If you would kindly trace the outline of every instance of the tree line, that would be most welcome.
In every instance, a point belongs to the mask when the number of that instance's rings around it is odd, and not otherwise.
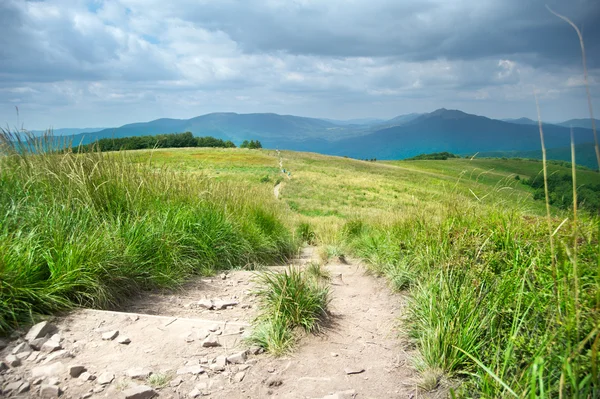
[[[98,140],[93,143],[76,147],[72,151],[79,152],[85,152],[91,150],[109,151],[130,150],[158,148],[206,147],[225,148],[235,148],[236,146],[232,141],[215,138],[210,136],[200,137],[194,137],[190,131],[183,133],[179,133],[163,134],[151,136],[137,136],[118,138],[103,138]],[[260,141],[251,140],[249,143],[246,139],[241,146],[243,148],[249,148],[253,149],[262,148]]]

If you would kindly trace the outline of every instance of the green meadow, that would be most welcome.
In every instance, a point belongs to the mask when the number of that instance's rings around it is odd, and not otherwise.
[[[600,277],[599,244],[600,222],[597,214],[552,208],[550,218],[545,218],[546,207],[521,180],[535,178],[543,168],[541,162],[497,159],[371,162],[299,152],[221,148],[196,148],[141,150],[115,153],[47,154],[16,152],[5,140],[0,172],[0,205],[3,215],[0,237],[0,328],[6,333],[39,315],[80,306],[113,307],[133,291],[173,287],[196,274],[208,274],[223,268],[241,267],[252,268],[285,261],[307,240],[321,247],[324,257],[343,254],[363,259],[372,273],[387,277],[391,288],[405,293],[409,299],[401,333],[417,348],[416,368],[430,377],[422,389],[432,389],[444,383],[456,397],[599,397],[598,350],[600,343]],[[599,173],[577,169],[577,184],[599,184]],[[551,163],[549,173],[570,173],[570,168]],[[320,310],[319,302],[310,296],[305,301]],[[313,329],[300,318],[294,324]],[[277,288],[278,276],[267,276]],[[300,287],[303,278],[291,275]],[[279,171],[280,160],[287,174]]]

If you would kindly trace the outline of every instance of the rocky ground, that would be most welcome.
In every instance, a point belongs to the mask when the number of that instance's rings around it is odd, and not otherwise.
[[[4,397],[89,398],[242,398],[411,398],[416,396],[416,376],[402,342],[397,335],[397,322],[402,310],[403,297],[390,293],[383,280],[369,275],[360,265],[334,262],[326,266],[332,275],[331,319],[322,334],[303,337],[292,354],[282,358],[274,358],[245,342],[252,319],[256,316],[256,298],[253,294],[253,271],[236,271],[192,282],[177,293],[152,293],[132,300],[122,312],[82,309],[41,323],[1,344],[0,385]],[[307,249],[295,263],[301,264],[314,257],[312,249]]]

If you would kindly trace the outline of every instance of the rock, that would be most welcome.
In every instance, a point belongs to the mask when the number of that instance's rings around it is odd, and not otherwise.
[[[251,346],[248,352],[253,355],[257,355],[264,352],[264,348],[254,345],[256,346]]]
[[[204,339],[202,343],[202,347],[217,347],[221,346],[216,336],[212,334],[208,336],[208,337]]]
[[[202,393],[199,389],[195,388],[193,390],[189,392],[187,396],[190,398],[196,398],[202,395]]]
[[[357,394],[355,390],[347,390],[345,391],[339,392],[329,395],[323,397],[322,399],[351,399],[355,398]]]
[[[103,385],[107,385],[111,383],[114,380],[115,376],[113,373],[107,372],[105,372],[98,376],[97,380],[98,384]]]
[[[32,381],[32,385],[36,386],[41,384],[43,382],[44,378],[43,377],[39,377],[31,380],[34,380]]]
[[[220,330],[221,327],[217,324],[215,324],[211,326],[207,329],[211,332],[215,332],[219,330]]]
[[[31,374],[32,378],[45,377],[50,377],[59,375],[64,373],[65,369],[64,363],[57,362],[49,365],[36,367],[31,370]]]
[[[345,368],[344,371],[347,375],[358,374],[362,373],[365,371],[364,368],[352,367],[348,367],[350,368]]]
[[[8,341],[4,339],[0,338],[0,350],[1,350],[7,347],[8,345]]]
[[[40,388],[40,396],[43,398],[58,398],[61,393],[61,391],[59,387],[54,385],[43,384]]]
[[[340,355],[337,353],[332,352],[329,354],[333,357],[337,357]]]
[[[126,336],[119,336],[117,340],[118,343],[120,344],[127,345],[131,343],[131,340]]]
[[[27,358],[26,360],[29,362],[33,362],[37,360],[39,358],[40,354],[40,352],[32,352]]]
[[[233,378],[234,382],[238,383],[242,381],[243,381],[244,378],[246,374],[244,371],[239,371],[241,372],[236,373]]]
[[[46,321],[43,321],[31,327],[24,339],[29,342],[43,337],[56,331],[56,327]]]
[[[11,352],[12,355],[16,355],[22,353],[29,352],[29,354],[32,350],[28,343],[24,342],[23,342],[15,346]]]
[[[30,351],[28,352],[23,352],[16,354],[16,357],[21,360],[24,360],[28,358],[34,352]]]
[[[21,359],[17,358],[15,355],[7,355],[5,359],[6,364],[11,367],[17,367],[21,365]]]
[[[178,369],[176,373],[178,375],[180,375],[191,374],[196,375],[204,373],[206,371],[199,365],[190,365],[192,366],[188,366]]]
[[[133,387],[126,390],[124,392],[125,399],[149,399],[157,396],[157,392],[152,388],[148,386],[144,385],[140,385]]]
[[[42,346],[50,339],[46,337],[41,337],[43,338],[38,338],[33,340],[29,342],[30,347],[35,350],[37,351],[41,350]]]
[[[51,363],[52,362],[56,360],[67,359],[74,357],[72,353],[68,351],[64,350],[60,350],[50,354],[44,361],[43,364]]]
[[[102,334],[102,340],[113,340],[119,335],[119,331],[117,330],[112,330],[114,331],[109,331]]]
[[[238,305],[238,302],[234,300],[217,300],[219,301],[215,301],[213,305],[215,310],[223,310],[230,306],[234,306]]]
[[[13,392],[16,392],[22,384],[23,383],[21,380],[17,380],[19,381],[12,382],[6,385],[2,391],[3,394],[8,396],[9,395]]]
[[[250,368],[250,365],[246,364],[245,364],[238,366],[238,371],[245,371]]]
[[[179,376],[170,381],[169,385],[174,388],[178,387],[184,381],[182,377]]]
[[[280,377],[273,375],[266,380],[265,383],[268,387],[277,387],[282,385],[283,384],[283,380]]]
[[[143,380],[149,377],[152,373],[152,371],[145,368],[135,368],[127,370],[126,375],[131,378],[134,379],[138,379]]]
[[[213,303],[212,301],[208,299],[204,299],[197,302],[196,305],[200,308],[207,309],[209,310],[213,308]]]
[[[56,342],[61,343],[62,341],[62,336],[59,334],[53,334],[49,339]]]
[[[17,394],[21,394],[29,391],[31,386],[29,382],[23,382],[17,390]]]
[[[137,321],[138,319],[139,321],[139,316],[134,314],[133,314],[129,316],[129,319],[133,322]]]
[[[214,363],[210,365],[211,370],[216,371],[221,371],[225,370],[225,368],[227,361],[227,357],[223,355],[222,355],[215,358]]]
[[[0,361],[0,371],[3,371],[8,369],[9,367],[7,363],[3,361]]]
[[[52,378],[48,378],[46,384],[51,385],[59,386],[59,379],[55,377],[50,377]]]
[[[99,393],[103,391],[105,387],[102,385],[95,387],[93,390],[94,393]]]
[[[209,362],[209,361],[207,357],[203,357],[199,359],[199,363],[202,364],[208,364]]]
[[[243,364],[247,359],[247,351],[243,351],[229,356],[226,359],[228,363],[237,364]]]
[[[42,352],[49,353],[62,349],[60,342],[50,339],[49,339],[41,346],[40,351]]]
[[[78,378],[86,369],[83,365],[72,365],[70,366],[69,367],[69,375],[74,378]]]
[[[78,378],[79,380],[84,381],[91,381],[96,379],[96,377],[90,373],[86,371],[84,371]]]

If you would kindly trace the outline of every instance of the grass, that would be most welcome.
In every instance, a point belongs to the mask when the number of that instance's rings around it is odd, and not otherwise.
[[[81,306],[101,308],[116,307],[124,298],[142,290],[175,287],[194,274],[209,274],[219,269],[238,267],[248,264],[281,262],[296,251],[298,245],[285,221],[286,210],[274,201],[269,190],[233,182],[217,182],[198,174],[183,174],[165,169],[155,169],[133,163],[127,153],[54,154],[46,151],[38,141],[36,151],[27,151],[14,140],[20,138],[13,132],[2,130],[0,136],[2,155],[0,159],[0,300],[0,332],[7,333],[13,329],[31,322],[39,315]]]
[[[256,292],[260,301],[260,316],[254,321],[255,326],[250,341],[264,348],[269,352],[277,356],[287,353],[293,346],[295,342],[295,329],[302,329],[305,333],[316,332],[320,329],[320,322],[325,318],[329,299],[329,287],[322,283],[326,274],[320,267],[311,266],[306,272],[296,267],[291,267],[281,272],[274,272],[268,271],[257,275],[257,281],[260,287]]]
[[[148,377],[147,381],[150,385],[151,386],[155,388],[163,388],[167,386],[172,379],[172,375],[171,375],[167,373],[153,373]]]

